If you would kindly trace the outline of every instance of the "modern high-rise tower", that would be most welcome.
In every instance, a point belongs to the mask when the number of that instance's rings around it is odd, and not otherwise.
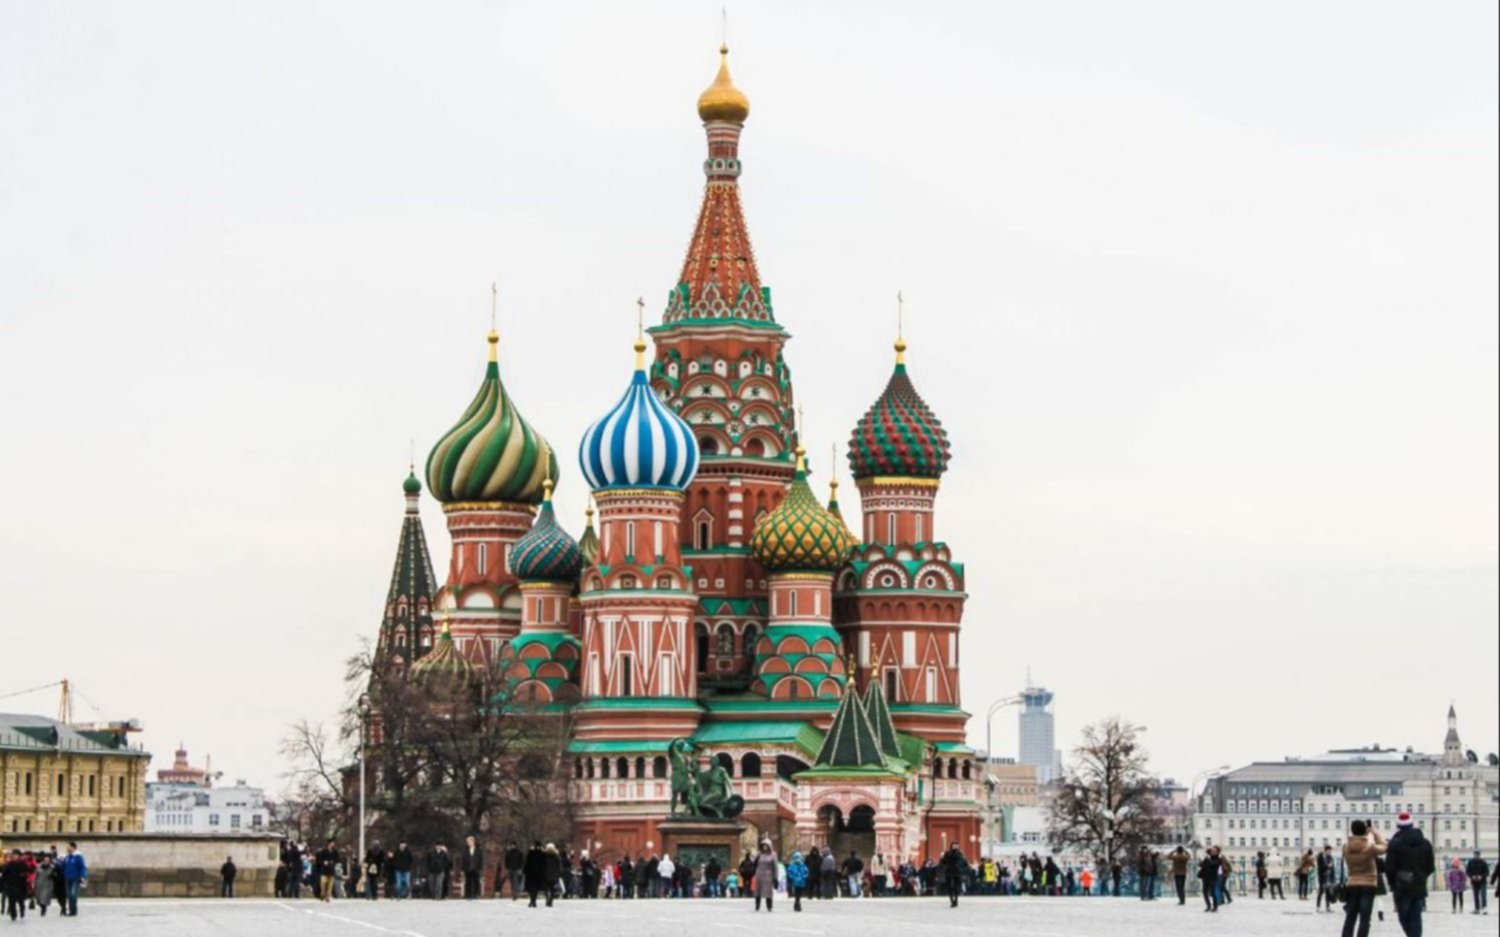
[[[1050,690],[1029,684],[1022,694],[1023,707],[1019,715],[1019,763],[1036,767],[1038,783],[1045,784],[1051,782],[1061,773],[1060,754],[1055,745],[1055,732],[1054,717],[1051,706],[1054,696]]]

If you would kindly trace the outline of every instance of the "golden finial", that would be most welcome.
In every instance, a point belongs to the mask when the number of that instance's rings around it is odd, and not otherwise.
[[[593,505],[592,496],[590,496],[586,503],[586,526],[592,527],[592,525],[595,512]]]
[[[902,293],[899,289],[897,294],[898,306],[898,335],[894,345],[897,357],[895,362],[899,365],[904,365],[904,356],[907,346],[903,336],[904,326],[904,299]]]
[[[839,485],[834,468],[836,464],[836,453],[837,449],[836,444],[830,444],[830,477],[829,481],[830,495],[830,501],[833,502],[837,500],[837,490]]]
[[[545,478],[543,482],[543,502],[551,502],[554,488],[554,484],[553,480],[549,478]]]
[[[742,124],[748,116],[750,107],[748,99],[734,84],[730,76],[727,64],[728,47],[726,42],[720,46],[721,63],[715,80],[698,98],[698,112],[702,121],[725,121]]]
[[[497,361],[497,349],[499,338],[497,327],[498,290],[496,282],[492,282],[491,286],[492,298],[491,321],[491,328],[487,336],[487,340],[489,344],[489,359],[492,363]]]
[[[442,622],[440,634],[445,637],[450,636],[450,611],[445,608],[442,615]]]
[[[637,336],[633,347],[636,354],[636,370],[643,370],[645,365],[645,353],[647,345],[644,339],[644,330],[643,326],[644,314],[644,300],[642,296],[636,300],[637,310]]]

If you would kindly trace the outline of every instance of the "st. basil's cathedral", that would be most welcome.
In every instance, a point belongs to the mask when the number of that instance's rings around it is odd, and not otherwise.
[[[832,482],[826,503],[811,488],[797,433],[785,332],[757,268],[741,204],[739,142],[751,107],[730,76],[724,47],[717,76],[697,101],[707,138],[704,195],[687,254],[659,324],[638,337],[624,393],[582,436],[577,461],[596,505],[579,537],[566,531],[550,502],[560,463],[551,443],[516,410],[502,380],[496,332],[488,334],[489,363],[478,393],[426,459],[427,490],[442,505],[452,543],[446,580],[437,584],[418,513],[422,485],[413,473],[405,482],[406,514],[377,651],[418,679],[467,680],[475,668],[498,667],[510,699],[526,703],[528,713],[568,712],[572,728],[568,749],[579,842],[600,856],[740,851],[703,833],[673,833],[669,758],[674,740],[688,739],[705,768],[723,767],[744,804],[742,841],[768,836],[782,849],[822,846],[921,861],[955,844],[974,856],[982,795],[959,693],[964,570],[937,535],[934,505],[951,452],[946,431],[913,385],[898,338],[893,373],[850,435],[848,460],[861,502],[859,531],[845,524]]]

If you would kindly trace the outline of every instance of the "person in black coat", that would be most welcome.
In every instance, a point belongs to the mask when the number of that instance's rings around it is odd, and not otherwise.
[[[565,870],[565,861],[556,846],[549,842],[543,852],[543,885],[545,889],[545,903],[547,907],[551,907]]]
[[[226,857],[226,861],[221,866],[220,873],[221,879],[220,898],[233,898],[235,880],[237,876],[237,867],[231,857]]]
[[[511,842],[504,853],[502,869],[504,874],[510,881],[512,898],[513,902],[517,898],[522,890],[522,872],[525,862],[525,855],[515,842]],[[495,894],[499,896],[501,889],[501,883],[497,872],[497,879]]]
[[[950,903],[950,907],[956,908],[959,902],[967,861],[959,847],[955,844],[942,856],[942,861],[946,890]]]
[[[287,896],[294,899],[300,898],[303,876],[304,872],[302,851],[296,843],[289,843],[285,856],[288,873],[288,889]]]
[[[1219,876],[1221,869],[1221,860],[1216,849],[1211,847],[1199,864],[1198,873],[1202,888],[1206,912],[1216,912],[1218,908],[1216,895]]]
[[[529,907],[536,907],[538,895],[546,889],[547,859],[540,842],[536,841],[528,851],[524,859],[522,871],[525,889],[529,899]],[[547,896],[547,905],[551,905],[550,889]]]
[[[466,837],[464,849],[461,858],[461,866],[464,878],[464,897],[468,900],[479,898],[481,876],[484,865],[484,857],[482,848],[478,844],[473,835]]]
[[[1385,873],[1396,908],[1398,919],[1406,935],[1420,935],[1422,931],[1422,920],[1427,894],[1427,883],[1435,869],[1434,851],[1421,830],[1415,826],[1409,813],[1403,812],[1397,818],[1398,831],[1389,841],[1384,859]]]
[[[814,898],[822,898],[821,878],[822,870],[822,856],[817,847],[813,847],[806,856],[805,861],[808,871],[807,893]],[[742,862],[740,870],[742,883],[745,879],[745,863]]]

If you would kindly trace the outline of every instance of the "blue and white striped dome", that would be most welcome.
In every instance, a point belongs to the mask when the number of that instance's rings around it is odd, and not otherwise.
[[[617,404],[585,432],[580,445],[579,458],[583,473],[593,490],[613,488],[656,488],[685,489],[694,476],[699,462],[698,446],[687,424],[660,401],[648,383],[644,370],[638,367],[626,392]]]

